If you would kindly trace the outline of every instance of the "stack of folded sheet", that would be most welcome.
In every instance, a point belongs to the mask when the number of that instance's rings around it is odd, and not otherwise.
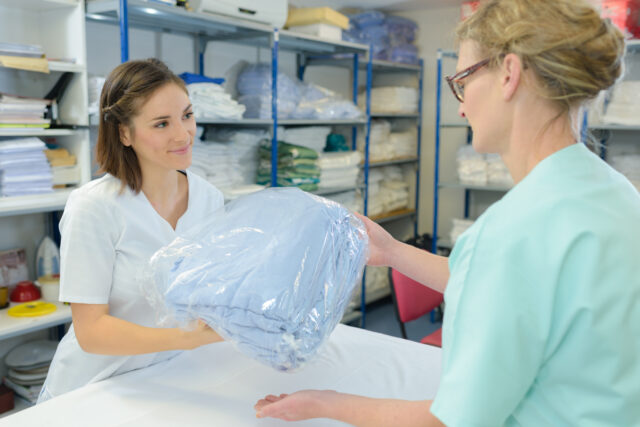
[[[359,166],[362,160],[362,154],[357,151],[353,152],[342,152],[322,153],[319,158],[320,176],[319,188],[351,187],[355,188],[360,170]]]
[[[406,114],[417,113],[419,96],[417,88],[399,86],[390,86],[386,87],[376,87],[371,90],[371,113],[391,113]],[[364,92],[358,99],[358,105],[364,111],[366,98]]]
[[[341,192],[339,193],[335,193],[325,196],[328,199],[334,201],[338,203],[350,211],[354,212],[363,213],[363,206],[361,200],[358,196],[358,192],[354,190],[350,191]]]
[[[366,231],[360,220],[338,204],[293,188],[271,188],[235,200],[215,211],[207,222],[183,235],[154,255],[150,262],[145,289],[150,303],[159,315],[160,323],[186,325],[198,318],[204,321],[245,354],[276,369],[285,371],[297,369],[313,358],[342,317],[366,262],[368,247]]]
[[[369,174],[368,207],[368,215],[375,216],[401,209],[409,207],[409,187],[407,179],[408,169],[398,166],[386,166],[371,170]]]
[[[213,83],[202,82],[200,83],[194,83],[187,85],[190,99],[193,105],[193,110],[196,120],[201,119],[212,119],[237,120],[242,118],[246,108],[245,106],[232,99],[231,95],[227,94],[221,85]]]
[[[230,144],[222,142],[205,141],[195,140],[193,147],[192,163],[189,169],[192,172],[200,176],[221,190],[242,184],[242,177],[237,159],[233,154],[229,148]]]
[[[46,146],[40,139],[33,137],[0,141],[0,193],[3,197],[49,193],[53,191],[53,177],[50,165],[44,153]]]
[[[306,191],[313,191],[318,189],[318,184],[320,180],[320,169],[318,165],[318,153],[312,149],[298,145],[289,144],[279,140],[278,145],[277,178],[278,185],[283,187],[294,186]],[[260,160],[257,178],[257,183],[263,185],[269,185],[271,182],[271,140],[263,140],[259,150]]]
[[[322,152],[325,148],[327,137],[331,132],[331,127],[327,126],[303,126],[299,127],[278,127],[278,139],[285,142],[302,146],[309,148],[317,152]]]
[[[457,171],[460,182],[468,184],[479,185],[487,185],[487,165],[484,156],[473,149],[472,145],[468,144],[459,148],[456,159],[457,163]]]
[[[390,121],[382,120],[372,120],[369,139],[369,158],[370,162],[382,161],[392,159],[394,156],[393,148],[390,143],[391,127]],[[365,137],[362,131],[358,136],[357,145],[360,152],[364,153],[365,145]]]

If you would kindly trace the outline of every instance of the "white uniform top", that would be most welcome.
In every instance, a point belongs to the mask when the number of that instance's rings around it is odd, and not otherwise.
[[[157,250],[173,241],[176,236],[206,219],[211,212],[224,204],[223,194],[210,184],[188,171],[188,208],[177,223],[175,231],[156,211],[142,192],[136,194],[127,187],[120,195],[121,181],[110,175],[92,181],[71,193],[60,222],[61,242],[61,269],[60,300],[73,303],[109,304],[109,315],[140,325],[150,327],[157,326],[154,312],[144,297],[140,284],[140,276],[149,259]],[[59,344],[38,402],[40,402],[90,383],[129,371],[145,367],[175,355],[174,351],[139,355],[119,356],[91,354],[81,350],[72,325]]]

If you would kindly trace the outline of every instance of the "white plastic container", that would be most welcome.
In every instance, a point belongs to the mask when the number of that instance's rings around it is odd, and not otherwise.
[[[45,301],[54,302],[59,302],[59,291],[60,287],[59,282],[59,277],[49,275],[39,277],[36,283],[40,288],[42,297]]]
[[[342,40],[342,30],[340,27],[328,24],[322,23],[318,23],[314,24],[298,26],[293,26],[289,28],[292,31],[311,35],[330,40],[338,41]]]

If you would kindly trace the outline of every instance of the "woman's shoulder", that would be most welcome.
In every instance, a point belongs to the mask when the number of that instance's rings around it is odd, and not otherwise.
[[[65,209],[98,206],[105,208],[111,207],[114,203],[116,197],[120,196],[122,192],[122,185],[120,180],[109,174],[103,176],[95,179],[72,191],[66,204]]]

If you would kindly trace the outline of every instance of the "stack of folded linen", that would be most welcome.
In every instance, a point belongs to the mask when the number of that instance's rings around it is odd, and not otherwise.
[[[336,193],[325,196],[328,199],[334,201],[338,203],[347,209],[353,212],[363,213],[363,206],[361,202],[361,198],[358,198],[358,193],[354,190]]]
[[[304,126],[300,127],[290,127],[286,128],[282,127],[278,127],[278,139],[285,142],[302,146],[309,148],[317,152],[322,152],[325,148],[327,137],[331,132],[331,127],[327,126]]]
[[[44,153],[46,146],[41,140],[35,137],[0,141],[0,193],[3,197],[49,193],[53,191],[53,177],[50,165]]]
[[[469,228],[474,224],[474,220],[462,219],[452,218],[453,226],[450,232],[450,239],[452,243],[455,243],[461,234],[462,234]]]
[[[189,170],[194,173],[200,176],[221,190],[243,184],[242,177],[237,159],[230,151],[228,143],[196,140],[193,146],[192,164]]]
[[[368,207],[368,215],[374,216],[409,207],[409,186],[407,182],[407,177],[408,169],[398,166],[386,166],[371,170],[369,176]]]
[[[227,94],[221,85],[214,83],[200,82],[202,83],[192,83],[187,86],[190,99],[193,105],[193,110],[196,120],[201,119],[212,119],[235,120],[241,119],[246,109],[245,106],[232,99],[231,95]]]
[[[355,188],[360,170],[359,166],[362,160],[362,154],[357,151],[352,152],[340,152],[324,153],[319,156],[320,178],[319,188],[351,187]]]
[[[476,152],[470,143],[459,148],[456,159],[458,175],[460,182],[468,184],[479,185],[487,185],[487,164],[483,155]]]
[[[385,120],[373,120],[371,124],[369,143],[369,161],[372,162],[387,160],[392,159],[394,155],[393,147],[390,143],[391,129],[391,123]],[[365,143],[365,137],[363,132],[359,132],[357,143],[358,150],[364,153]]]
[[[386,87],[376,87],[371,90],[371,113],[391,113],[406,114],[417,113],[419,96],[417,88],[399,86],[390,86]],[[358,99],[358,104],[360,108],[364,110],[366,97],[364,93]]]
[[[360,220],[336,203],[293,188],[271,188],[235,200],[212,213],[208,221],[178,238],[154,254],[148,267],[144,290],[162,324],[187,324],[200,318],[246,355],[279,370],[286,371],[297,369],[313,358],[342,317],[366,263],[368,248],[367,231]]]
[[[278,149],[277,182],[279,186],[294,186],[306,191],[312,191],[317,190],[320,176],[320,169],[318,165],[318,153],[310,148],[278,141]],[[270,185],[271,181],[271,140],[263,140],[259,149],[260,162],[258,168],[257,183],[263,185]]]
[[[413,157],[417,156],[417,138],[415,130],[400,132],[392,132],[389,137],[389,144],[395,158],[408,157]]]

